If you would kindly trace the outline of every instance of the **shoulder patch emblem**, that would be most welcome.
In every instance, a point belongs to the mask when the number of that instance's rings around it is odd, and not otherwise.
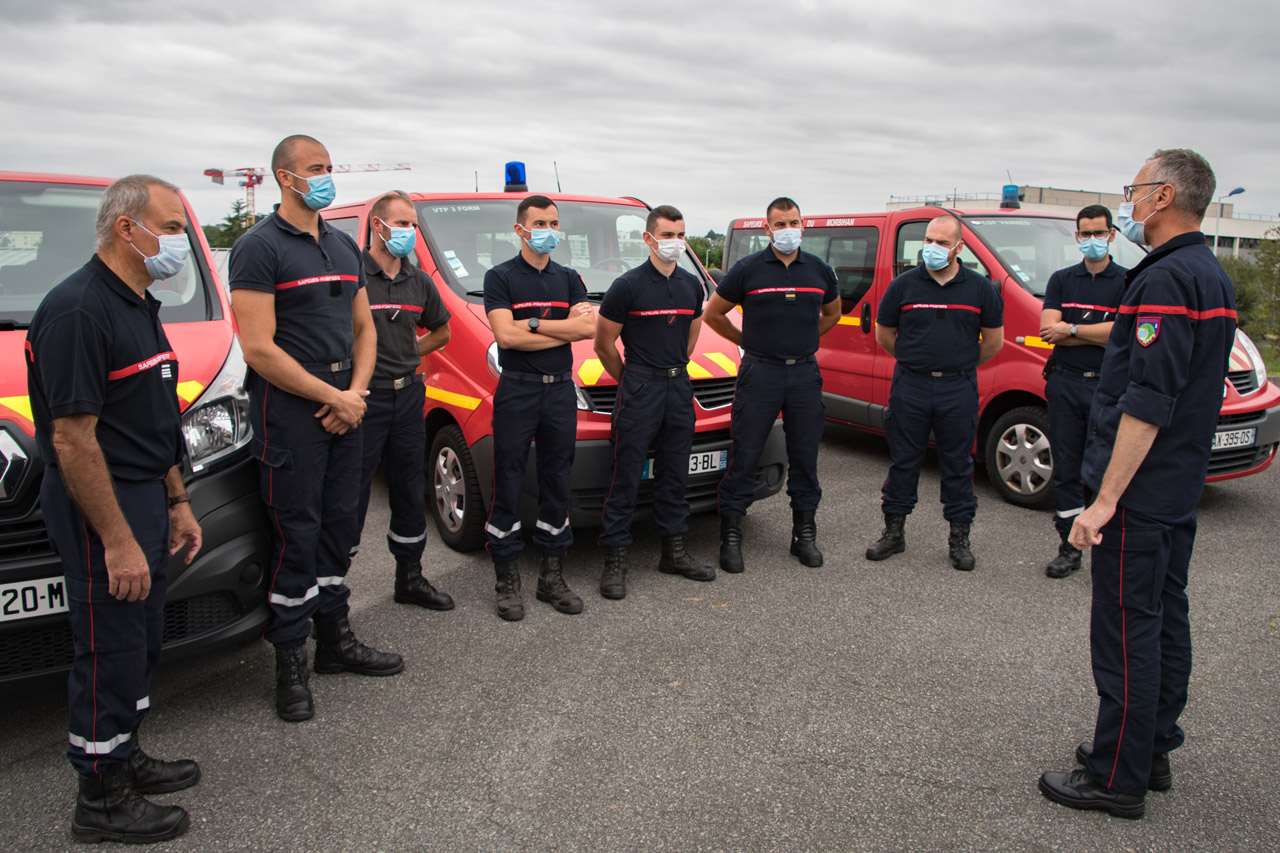
[[[1137,318],[1136,333],[1136,339],[1141,346],[1147,347],[1154,343],[1158,336],[1160,329],[1161,318],[1157,316],[1141,316]]]

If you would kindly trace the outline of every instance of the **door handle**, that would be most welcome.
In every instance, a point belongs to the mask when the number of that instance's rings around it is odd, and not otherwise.
[[[863,303],[861,313],[861,321],[860,325],[863,333],[869,333],[871,329],[871,307],[869,301]]]

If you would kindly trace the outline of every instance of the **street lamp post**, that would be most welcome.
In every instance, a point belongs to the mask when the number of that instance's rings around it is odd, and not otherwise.
[[[1219,206],[1215,223],[1214,254],[1218,255],[1219,244],[1220,224],[1222,216],[1222,204],[1223,200],[1232,196],[1246,192],[1244,187],[1238,187],[1223,195],[1218,197]]]

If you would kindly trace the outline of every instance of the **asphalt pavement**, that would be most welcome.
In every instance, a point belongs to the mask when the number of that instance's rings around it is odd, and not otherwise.
[[[1208,487],[1200,505],[1200,529],[1190,583],[1195,664],[1172,792],[1149,795],[1146,819],[1127,821],[1052,805],[1035,788],[1041,771],[1072,768],[1074,746],[1091,735],[1096,699],[1088,662],[1088,571],[1056,582],[1042,573],[1057,547],[1049,515],[1003,504],[979,474],[974,573],[949,568],[933,458],[922,476],[920,506],[907,523],[908,551],[884,563],[865,562],[862,552],[881,530],[877,493],[889,461],[883,439],[832,426],[819,456],[825,497],[817,519],[826,567],[806,569],[787,554],[790,515],[784,494],[754,506],[745,524],[747,572],[702,584],[656,573],[659,540],[650,527],[638,528],[627,599],[607,602],[595,592],[601,554],[589,529],[571,554],[566,578],[587,603],[583,615],[566,616],[535,600],[536,555],[524,553],[525,621],[506,624],[493,613],[493,574],[484,553],[458,556],[429,534],[427,573],[458,605],[440,614],[391,602],[392,563],[380,545],[388,516],[381,486],[373,499],[363,549],[350,575],[354,629],[370,645],[404,654],[407,670],[397,677],[311,676],[318,716],[303,725],[278,721],[272,703],[273,655],[264,642],[160,670],[141,741],[153,756],[197,758],[205,773],[198,787],[162,798],[189,808],[192,828],[166,850],[503,851],[1136,850],[1258,851],[1280,849],[1280,678],[1280,560],[1271,538],[1280,517],[1277,471]],[[69,850],[75,778],[66,760],[65,698],[55,690],[0,701],[0,849]],[[705,514],[692,519],[688,546],[695,556],[714,562],[718,520]]]

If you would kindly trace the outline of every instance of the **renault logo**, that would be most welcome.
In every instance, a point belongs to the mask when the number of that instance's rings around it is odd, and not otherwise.
[[[16,497],[29,463],[27,454],[6,428],[0,428],[0,502],[6,502]]]

